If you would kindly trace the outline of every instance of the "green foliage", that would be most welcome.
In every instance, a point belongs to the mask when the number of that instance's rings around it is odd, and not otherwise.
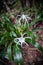
[[[30,26],[32,26],[39,22],[39,21],[43,21],[43,16],[42,18],[43,13],[39,14],[35,19],[36,20],[33,20],[30,24]]]
[[[30,26],[35,25],[35,23],[40,21],[41,20],[43,20],[42,18],[40,19],[40,16],[35,19],[34,21],[29,24],[27,19],[25,15],[22,15],[18,21],[16,22],[19,22],[15,25],[12,24],[8,16],[4,16],[2,17],[2,21],[0,23],[0,57],[4,58],[8,58],[7,59],[12,61],[13,59],[14,63],[15,61],[17,65],[20,65],[18,64],[23,65],[23,60],[22,53],[20,49],[21,46],[22,48],[23,43],[29,44],[28,43],[34,46],[35,47],[37,47],[42,53],[43,49],[35,40],[37,37],[37,36],[34,32],[29,30]],[[21,17],[24,16],[24,18]],[[29,17],[28,16],[28,18],[29,18]]]

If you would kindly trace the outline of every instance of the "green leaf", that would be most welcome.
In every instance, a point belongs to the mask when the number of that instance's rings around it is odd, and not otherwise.
[[[42,53],[43,49],[41,45],[39,45],[39,43],[34,40],[34,38],[31,39],[27,38],[26,37],[25,41],[30,44],[33,45],[33,46],[38,48],[38,51],[39,49]]]
[[[8,45],[7,50],[7,54],[6,52],[5,58],[9,59],[7,60],[12,60],[12,56],[11,45]]]
[[[5,46],[4,45],[0,45],[0,57],[4,58],[6,53]]]
[[[10,32],[4,31],[3,33],[3,37],[2,35],[0,42],[0,46],[1,44],[5,44],[8,40],[11,41],[12,39],[9,33]],[[0,36],[1,36],[1,35],[0,34]]]
[[[38,42],[37,42],[33,45],[36,47],[41,51],[43,51],[43,49],[41,45],[40,46]]]
[[[43,17],[42,19],[40,15],[38,15],[37,18],[30,23],[29,26],[30,27],[34,25],[40,21],[42,21],[43,19]]]
[[[25,42],[26,42],[30,44],[31,43],[31,39],[27,38],[25,38]]]
[[[25,40],[26,42],[31,44],[36,47],[41,51],[43,51],[43,50],[42,46],[37,43],[36,44],[35,38],[39,37],[33,33],[35,32],[30,31],[25,33],[27,33],[27,36],[28,34],[31,38],[32,39],[26,38]]]
[[[7,16],[3,16],[2,19],[4,23],[4,28],[12,31],[13,30],[14,32],[14,26],[11,22],[9,18]]]
[[[16,44],[14,47],[14,56],[13,54],[14,60],[17,64],[17,65],[21,64],[19,65],[23,65],[23,61],[22,54],[20,49]]]
[[[15,31],[14,31],[19,38],[21,36],[19,30],[17,26],[13,26],[15,27]]]
[[[19,45],[19,40],[15,38],[14,41],[15,44],[18,45]]]
[[[13,37],[17,37],[16,33],[13,31],[11,31],[10,34],[11,38],[13,35]]]

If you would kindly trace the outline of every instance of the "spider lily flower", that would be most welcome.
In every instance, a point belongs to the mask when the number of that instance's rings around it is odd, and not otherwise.
[[[18,41],[17,45],[20,45],[22,47],[23,44],[29,45],[25,42],[25,38],[33,39],[30,37],[21,37],[19,38],[15,38],[14,42],[16,42],[17,39]]]
[[[23,15],[17,15],[20,16],[19,20],[18,21],[21,26],[21,20],[23,20],[24,21],[25,19],[24,25],[25,24],[27,23],[28,25],[28,20],[31,20],[30,16],[29,18],[28,15],[21,14]]]

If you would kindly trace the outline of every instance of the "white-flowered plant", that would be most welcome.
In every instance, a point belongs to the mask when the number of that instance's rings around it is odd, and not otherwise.
[[[0,28],[0,56],[1,58],[6,58],[12,61],[12,60],[16,62],[16,65],[25,65],[23,64],[23,57],[22,56],[21,50],[20,47],[22,47],[23,44],[29,45],[28,44],[30,44],[38,48],[40,51],[43,51],[43,48],[38,44],[38,42],[35,41],[36,38],[39,37],[33,32],[33,30],[30,31],[29,28],[30,28],[30,26],[34,25],[37,22],[41,20],[39,17],[34,20],[33,22],[30,23],[28,23],[28,20],[30,20],[32,18],[28,17],[28,15],[24,15],[23,13],[22,15],[21,14],[19,19],[17,19],[17,24],[16,25],[14,25],[11,23],[11,20],[9,19],[9,17],[6,16],[2,17],[2,21],[0,22],[0,26],[1,28]],[[28,26],[28,24],[30,25]],[[18,15],[19,16],[19,15]],[[43,18],[42,19],[43,19]],[[4,24],[3,23],[4,23]],[[1,60],[2,60],[2,59]]]
[[[27,24],[28,24],[28,20],[32,20],[30,19],[32,18],[27,15],[21,14],[23,15],[17,15],[20,16],[20,17],[18,21],[18,25],[22,25],[21,24],[21,21],[24,21],[22,23]]]
[[[24,38],[23,35],[24,37],[25,32],[23,33],[21,32],[25,29],[22,28],[22,25],[23,25],[24,28],[24,24],[26,28],[26,25],[30,24],[28,22],[28,20],[31,20],[30,16],[29,18],[28,15],[21,14],[23,15],[17,15],[20,16],[19,20],[17,20],[17,27],[20,33],[21,33],[21,37],[13,39],[15,40],[13,41],[18,40],[19,42],[18,46],[19,44],[22,48],[23,43],[24,44],[28,45],[27,44],[25,41],[25,38],[29,38],[32,39],[32,38],[28,36]],[[22,21],[22,22],[21,23],[21,21]],[[22,24],[22,23],[23,23],[23,24]]]

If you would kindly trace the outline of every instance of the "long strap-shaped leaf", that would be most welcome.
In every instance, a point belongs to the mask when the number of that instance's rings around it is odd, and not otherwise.
[[[1,41],[0,39],[0,45],[4,44],[5,46],[7,41],[8,43],[8,39],[10,42],[12,39],[9,33],[10,32],[4,31],[2,35],[3,35],[2,37],[0,33],[1,38],[0,36]]]
[[[5,56],[5,58],[9,59],[7,60],[12,60],[12,55],[11,46],[10,44],[7,48],[7,52]]]
[[[43,49],[41,45],[39,45],[39,43],[34,41],[34,44],[33,41],[28,38],[27,38],[24,40],[28,43],[29,43],[35,47],[37,47],[39,51],[43,51]]]
[[[35,37],[33,33],[31,33],[31,31],[26,34],[28,35],[33,39],[25,38],[25,40],[26,42],[31,44],[36,47],[41,51],[43,51],[43,50],[42,46],[38,44],[35,40]]]
[[[30,27],[34,25],[38,22],[43,20],[43,18],[41,18],[41,15],[38,15],[37,18],[30,23],[29,26]]]
[[[9,18],[4,16],[3,19],[4,25],[2,26],[6,29],[4,30],[11,31],[15,32],[17,36],[20,36],[20,34],[18,30],[17,26],[13,25],[11,22]]]
[[[14,47],[14,53],[13,58],[14,56],[14,61],[15,61],[17,65],[23,65],[23,61],[22,54],[20,49],[16,44]]]

